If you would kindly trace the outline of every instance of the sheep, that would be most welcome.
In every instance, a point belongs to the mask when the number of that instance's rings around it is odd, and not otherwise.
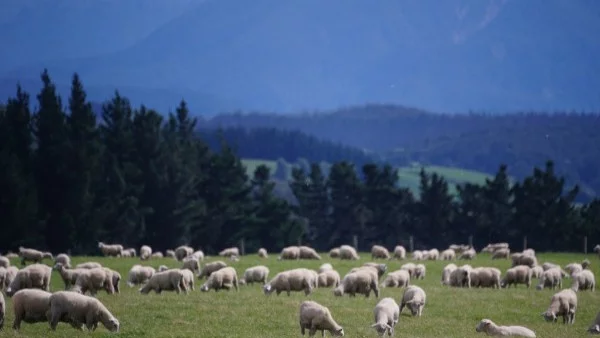
[[[535,251],[532,249],[526,249],[522,251],[522,254],[525,256],[535,256]]]
[[[198,261],[200,262],[204,260],[205,256],[203,251],[202,250],[198,250],[194,252],[189,256],[185,258],[189,258],[191,257],[195,258]]]
[[[398,305],[393,298],[387,297],[379,301],[376,305],[373,311],[374,318],[375,324],[371,325],[376,331],[379,336],[383,336],[387,332],[390,337],[394,334],[394,328],[398,322],[400,313]]]
[[[412,252],[411,257],[414,260],[423,260],[423,252],[419,250],[416,250]]]
[[[14,314],[13,329],[17,331],[20,330],[21,322],[23,321],[27,323],[49,322],[51,317],[50,304],[50,298],[53,294],[44,290],[34,289],[23,289],[15,293],[12,298],[13,308]],[[71,324],[71,326],[79,330],[83,330],[83,325],[74,323],[66,316],[62,316],[59,321],[69,323]]]
[[[114,289],[116,293],[120,293],[120,281],[122,277],[118,271],[105,267],[103,267],[103,268],[112,282]]]
[[[254,266],[249,268],[245,270],[243,278],[239,281],[241,285],[257,283],[262,283],[262,285],[266,284],[268,280],[268,276],[270,272],[269,268],[263,265]]]
[[[498,250],[500,249],[504,249],[504,248],[508,249],[509,247],[508,243],[491,243],[489,244],[481,250],[482,253],[485,252],[493,253]]]
[[[298,269],[287,270],[279,273],[272,278],[268,283],[263,286],[263,291],[266,295],[270,295],[274,290],[278,296],[281,292],[286,291],[289,297],[292,291],[303,291],[308,296],[313,290],[315,286],[313,281],[314,277],[310,270],[303,268],[296,268]]]
[[[159,272],[165,271],[170,269],[165,265],[160,265],[157,270]]]
[[[387,265],[385,264],[380,264],[372,262],[366,262],[368,263],[364,263],[360,268],[366,267],[370,267],[375,269],[377,273],[377,277],[380,278],[384,275],[387,270]],[[355,268],[350,271],[357,269]]]
[[[421,264],[417,264],[415,267],[415,271],[414,273],[415,279],[424,279],[426,274],[426,269],[425,265]]]
[[[189,289],[194,290],[195,290],[195,286],[194,275],[192,271],[188,269],[180,269],[183,275],[182,282],[183,286],[182,288],[187,295]]]
[[[3,274],[0,274],[0,278],[1,277],[3,276],[3,280],[0,284],[0,290],[3,289],[7,289],[8,287],[16,277],[17,274],[19,270],[17,267],[13,266],[9,266],[8,268],[0,268],[0,270],[4,269],[5,270]]]
[[[576,292],[580,290],[588,290],[595,291],[595,277],[593,273],[589,270],[584,270],[578,273],[577,273],[572,276],[573,280],[571,288],[573,290]]]
[[[156,272],[156,271],[153,267],[136,264],[129,270],[128,274],[127,285],[132,288],[134,285],[138,285],[146,283]]]
[[[498,259],[509,259],[510,257],[510,249],[506,248],[501,248],[493,252],[492,257],[493,260]]]
[[[542,275],[544,271],[543,267],[538,265],[532,268],[531,267],[532,274],[532,278],[541,278]]]
[[[192,255],[185,258],[184,258],[183,262],[182,269],[187,269],[193,272],[199,272],[200,268],[200,264],[196,257]]]
[[[217,292],[221,289],[229,290],[234,287],[236,291],[239,291],[238,283],[238,279],[236,270],[232,267],[225,267],[211,274],[210,276],[200,289],[201,291],[206,292],[213,288]]]
[[[151,258],[155,259],[159,259],[164,257],[162,253],[159,251],[155,252],[153,252],[151,256]]]
[[[440,255],[440,258],[443,260],[455,260],[456,258],[456,254],[454,250],[450,249],[445,249],[447,250],[442,251]]]
[[[595,319],[594,323],[591,324],[587,331],[588,333],[593,334],[600,334],[600,313],[599,311]]]
[[[185,245],[180,245],[182,246],[177,247],[174,252],[175,252],[175,256],[176,260],[181,261],[186,257],[190,255],[194,252],[193,248],[190,247]]]
[[[9,251],[6,255],[3,256],[9,259],[12,259],[20,257],[17,255],[19,254],[13,253]]]
[[[546,321],[551,322],[549,321],[556,322],[557,320],[557,316],[561,315],[563,318],[563,324],[574,324],[575,317],[575,313],[577,308],[577,296],[574,290],[569,289],[565,289],[553,295],[551,299],[551,302],[546,312],[542,313],[542,315]]]
[[[550,262],[544,262],[541,267],[542,267],[543,271],[545,271],[551,268],[560,268],[560,265],[555,264]]]
[[[525,327],[521,326],[499,326],[489,319],[482,319],[476,327],[476,332],[484,332],[490,336],[509,336],[532,337],[536,337],[535,332]]]
[[[240,256],[239,249],[236,247],[230,247],[232,248],[227,248],[220,251],[218,255],[223,257],[227,257],[229,258],[233,256],[237,256],[238,257]]]
[[[372,259],[390,259],[390,255],[389,251],[385,247],[378,245],[373,245],[371,249],[371,255]]]
[[[2,330],[4,325],[6,309],[5,301],[4,297],[2,293],[0,293],[0,330]]]
[[[123,253],[128,252],[130,257],[136,257],[137,255],[137,253],[135,248],[128,248],[123,250]]]
[[[320,260],[321,256],[312,248],[307,246],[301,246],[299,247],[300,253],[300,259],[311,259]]]
[[[29,248],[19,247],[19,252],[18,254],[21,259],[21,265],[25,266],[27,261],[31,261],[35,263],[41,263],[44,258],[46,258],[53,259],[53,258],[52,254],[48,252],[44,252],[34,249]]]
[[[106,307],[98,300],[92,297],[66,291],[58,291],[50,296],[49,302],[50,306],[50,327],[54,332],[61,318],[66,317],[73,321],[74,325],[80,325],[85,323],[85,325],[89,331],[95,331],[99,322],[103,324],[110,332],[119,332],[120,323]]]
[[[0,256],[0,267],[7,268],[10,266],[10,260],[8,258],[4,256]]]
[[[429,260],[438,260],[440,255],[439,250],[435,249],[432,249],[428,251],[427,258]]]
[[[479,268],[472,269],[470,273],[471,287],[485,287],[500,288],[501,284],[501,272],[499,269],[490,267],[477,267]]]
[[[565,268],[566,272],[571,276],[582,271],[583,269],[582,265],[578,263],[571,263],[565,266]]]
[[[370,295],[371,291],[373,291],[376,298],[379,298],[379,290],[377,277],[373,270],[369,271],[369,269],[360,269],[360,270],[347,274],[333,291],[334,295],[340,297],[347,293],[353,297],[357,294],[364,294],[367,299]]]
[[[457,266],[453,263],[449,263],[451,264],[446,265],[443,270],[442,273],[441,284],[444,285],[450,285],[450,277],[452,272],[457,269]]]
[[[118,244],[112,244],[108,245],[102,242],[98,242],[98,248],[100,249],[104,256],[111,257],[118,257],[122,255],[123,247],[122,245]]]
[[[75,268],[78,269],[88,269],[99,268],[103,266],[100,263],[96,262],[85,262],[83,263],[77,264]]]
[[[211,274],[223,268],[227,267],[226,263],[222,261],[214,261],[216,262],[207,263],[204,267],[200,269],[200,273],[198,274],[198,278],[201,279],[204,277],[209,278]]]
[[[75,284],[71,289],[71,291],[83,294],[89,291],[90,294],[95,297],[98,291],[103,289],[109,294],[114,294],[116,290],[113,281],[113,277],[111,272],[102,267],[103,268],[95,268],[82,271],[77,278]]]
[[[591,264],[591,263],[588,259],[584,259],[581,264],[583,269],[588,269]]]
[[[403,246],[399,245],[398,245],[394,248],[394,252],[393,256],[398,259],[403,260],[406,258],[406,250]]]
[[[599,255],[600,257],[600,244],[599,244],[595,246],[593,250],[593,251]]]
[[[184,275],[181,269],[171,269],[164,271],[155,273],[138,291],[142,294],[147,294],[151,291],[155,290],[155,293],[159,294],[163,291],[176,291],[177,294],[181,294],[182,286],[185,286],[184,279]]]
[[[7,296],[11,297],[16,292],[22,289],[33,288],[41,289],[46,291],[50,291],[51,267],[43,264],[37,264],[37,263],[28,266],[18,271],[15,277],[7,288],[6,291]]]
[[[309,336],[314,336],[317,330],[321,331],[323,338],[325,334],[324,331],[329,331],[332,336],[344,336],[344,330],[333,318],[329,309],[326,307],[314,301],[304,301],[300,304],[299,315],[299,322],[302,335],[305,335],[305,330],[309,329]]]
[[[279,260],[295,260],[300,259],[300,248],[297,246],[290,246],[283,248],[278,259]]]
[[[476,256],[476,251],[472,248],[469,249],[463,252],[462,253],[459,257],[459,259],[464,260],[471,260],[475,258]]]
[[[405,270],[409,272],[411,278],[413,278],[415,277],[415,273],[416,265],[413,263],[406,263],[401,266],[400,269]]]
[[[333,269],[333,266],[329,263],[325,263],[321,265],[318,270],[318,273],[321,273],[327,270],[329,270]]]
[[[338,248],[332,248],[329,253],[330,258],[339,258],[340,256],[340,249]]]
[[[56,263],[53,269],[57,271],[61,277],[63,281],[65,286],[65,290],[68,290],[71,285],[74,285],[78,277],[83,271],[87,271],[87,269],[76,268],[74,269],[69,269],[61,263]]]
[[[390,272],[381,284],[381,287],[407,287],[410,283],[410,275],[408,271],[404,270],[395,270],[397,271]]]
[[[268,254],[266,249],[264,248],[260,248],[258,251],[258,257],[261,258],[268,258]]]
[[[449,249],[451,249],[455,251],[457,255],[459,255],[468,250],[473,248],[469,245],[463,245],[451,244],[449,247]]]
[[[357,253],[356,249],[354,247],[347,245],[343,245],[341,246],[340,247],[340,259],[345,260],[358,260],[361,258],[360,257]]]
[[[120,257],[127,258],[133,257],[131,251],[128,250],[130,249],[125,249],[121,252]]]
[[[551,268],[550,270],[544,271],[542,275],[536,288],[537,290],[541,290],[544,288],[552,288],[553,290],[557,287],[562,288],[562,282],[563,272],[558,268]]]
[[[336,270],[330,269],[322,272],[318,274],[318,286],[321,287],[338,287],[341,279],[339,274]]]
[[[519,253],[515,253],[511,255],[512,263],[512,267],[520,265],[526,265],[530,267],[533,267],[537,265],[537,258],[534,256],[527,254]]]
[[[400,314],[406,305],[410,310],[412,315],[415,316],[421,317],[426,301],[426,295],[423,289],[418,286],[414,285],[409,285],[404,291],[402,299],[399,310]]]
[[[518,266],[514,267],[507,270],[505,276],[501,282],[501,286],[508,288],[512,285],[517,286],[517,284],[525,284],[529,289],[531,285],[532,270],[529,266],[523,265]]]
[[[139,255],[141,260],[147,260],[151,258],[152,254],[152,249],[150,246],[144,245],[140,247],[140,255]]]
[[[174,250],[166,250],[165,253],[165,257],[167,257],[171,258],[176,259],[176,256]]]
[[[450,286],[455,287],[464,287],[471,288],[471,271],[473,268],[469,265],[462,265],[455,270],[451,272],[450,277]]]

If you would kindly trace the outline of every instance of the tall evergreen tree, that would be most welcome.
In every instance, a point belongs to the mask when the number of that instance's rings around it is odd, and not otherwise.
[[[511,232],[510,228],[513,216],[512,209],[513,192],[512,191],[506,165],[500,165],[498,171],[492,180],[486,179],[483,189],[485,208],[483,226],[488,229],[485,239],[486,243],[507,241],[507,236],[514,236],[515,232]]]
[[[444,178],[435,173],[429,174],[422,168],[420,172],[420,199],[416,204],[419,221],[419,231],[417,237],[421,242],[424,238],[431,237],[431,233],[436,235],[429,245],[440,247],[446,245],[448,240],[452,238],[450,226],[453,219],[454,209],[453,200],[449,192],[448,184]]]
[[[331,219],[335,230],[331,235],[327,244],[327,248],[336,245],[353,243],[353,236],[357,236],[361,240],[368,215],[366,209],[362,203],[362,198],[361,183],[357,175],[353,164],[346,162],[339,162],[332,166],[327,184],[330,195],[332,211],[331,214]]]

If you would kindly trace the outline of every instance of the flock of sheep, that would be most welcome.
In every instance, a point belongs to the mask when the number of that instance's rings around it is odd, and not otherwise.
[[[295,268],[278,273],[269,281],[269,267],[260,265],[246,269],[242,278],[238,278],[237,271],[222,260],[201,265],[204,254],[185,245],[168,251],[164,254],[182,263],[181,268],[169,268],[163,265],[158,268],[137,264],[131,267],[127,277],[127,285],[132,287],[138,284],[140,293],[171,291],[187,293],[195,289],[194,272],[199,279],[207,278],[200,291],[239,290],[239,285],[261,283],[265,295],[296,292],[304,292],[308,297],[315,288],[330,287],[334,296],[363,294],[368,298],[372,292],[379,299],[380,287],[403,287],[404,291],[399,305],[392,297],[380,299],[373,311],[374,324],[371,325],[379,336],[392,335],[404,308],[408,308],[413,316],[422,317],[427,298],[425,290],[410,282],[426,278],[425,264],[405,263],[399,270],[388,272],[386,263],[369,262],[352,269],[343,277],[328,263],[322,264],[318,271],[305,268]],[[61,321],[79,330],[95,330],[100,322],[110,331],[119,332],[120,321],[94,296],[102,289],[109,294],[119,293],[120,273],[96,262],[85,262],[72,267],[68,254],[60,254],[55,257],[50,253],[21,247],[18,254],[0,255],[0,288],[12,301],[14,313],[13,329],[19,330],[22,323],[48,322],[53,331]],[[442,272],[441,284],[451,287],[473,288],[477,287],[506,288],[520,284],[531,287],[533,277],[538,279],[537,289],[552,288],[561,290],[552,296],[549,306],[542,315],[546,321],[556,322],[561,315],[564,323],[574,324],[577,307],[577,292],[584,290],[595,291],[595,278],[589,269],[590,261],[568,264],[564,268],[549,262],[539,265],[534,251],[530,249],[511,254],[507,243],[494,243],[481,250],[492,254],[492,259],[512,259],[512,267],[503,274],[499,269],[491,267],[473,267],[467,264],[459,266],[453,263],[446,265]],[[299,310],[299,322],[302,335],[308,328],[310,336],[328,331],[334,336],[344,336],[344,330],[335,320],[326,306],[308,300],[301,302]],[[411,252],[412,260],[473,260],[477,252],[469,245],[452,245],[441,253],[436,249]],[[489,319],[482,319],[476,327],[476,331],[495,336],[512,336],[535,337],[533,330],[520,326],[499,326]],[[278,260],[321,259],[320,255],[312,248],[304,246],[289,246],[281,251]],[[391,254],[385,247],[374,245],[371,251],[372,260],[406,259],[406,250],[398,245]],[[137,257],[136,250],[115,244],[109,245],[99,242],[98,247],[105,256],[120,257]],[[329,257],[345,260],[359,260],[359,255],[352,246],[345,245],[330,250]],[[65,285],[65,291],[49,292],[52,268],[58,272]],[[142,261],[164,256],[145,245],[140,248],[139,256]],[[238,248],[228,248],[218,254],[234,261],[241,259]],[[600,312],[594,322],[588,329],[589,333],[600,334]],[[0,329],[4,326],[5,300],[0,292]],[[10,265],[9,258],[19,257],[23,266],[28,262],[34,263],[20,269]],[[572,279],[571,288],[562,289],[563,277]],[[258,257],[268,258],[267,250],[260,248]],[[43,264],[43,259],[54,259],[53,267]],[[600,254],[600,244],[593,249]]]

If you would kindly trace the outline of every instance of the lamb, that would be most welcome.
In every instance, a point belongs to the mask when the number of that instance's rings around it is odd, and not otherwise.
[[[76,268],[74,269],[69,269],[61,263],[56,263],[53,269],[57,271],[63,280],[65,286],[65,290],[68,290],[70,286],[75,284],[76,280],[83,271],[87,271],[87,269]]]
[[[373,270],[369,271],[369,269],[360,269],[360,270],[347,274],[333,291],[334,295],[340,297],[347,293],[353,297],[357,294],[364,294],[368,298],[372,290],[377,298],[379,297],[379,290],[377,277]]]
[[[593,324],[588,328],[587,332],[591,334],[600,334],[600,312],[598,312],[598,313]]]
[[[319,287],[338,287],[341,279],[339,274],[336,270],[330,269],[322,272],[318,274],[318,283],[317,283]]]
[[[171,258],[176,259],[176,256],[174,250],[166,250],[165,252],[165,256]]]
[[[210,275],[210,276],[200,289],[201,291],[206,292],[213,288],[217,292],[222,289],[230,290],[233,286],[237,292],[239,291],[238,282],[238,278],[237,273],[233,267],[225,267],[215,272]]]
[[[236,247],[230,247],[232,248],[227,248],[219,252],[218,256],[226,257],[231,258],[229,257],[235,256],[239,257],[240,256],[239,249]]]
[[[209,263],[208,263],[201,269],[199,275],[198,273],[198,278],[201,279],[204,277],[209,278],[211,274],[223,268],[227,267],[226,263],[222,261],[217,261]]]
[[[454,250],[450,249],[445,249],[447,250],[442,251],[440,255],[440,258],[443,260],[455,260],[456,258],[456,254]]]
[[[332,270],[333,268],[333,266],[329,263],[325,263],[321,265],[318,270],[318,273],[321,273],[327,270]]]
[[[340,259],[345,260],[359,260],[360,258],[355,248],[351,246],[347,245],[343,245],[341,246],[340,247]]]
[[[104,256],[111,257],[118,257],[122,255],[123,247],[122,245],[118,244],[112,244],[108,245],[102,242],[98,242],[98,248],[100,249]]]
[[[56,265],[57,264],[60,263],[60,264],[69,269],[71,268],[71,261],[70,257],[66,254],[65,253],[61,253],[56,256],[54,261]]]
[[[333,318],[328,308],[314,301],[304,301],[300,304],[299,317],[299,322],[302,335],[305,335],[305,330],[309,329],[309,336],[315,336],[317,330],[321,331],[323,338],[325,334],[324,331],[329,331],[332,336],[344,336],[344,330]]]
[[[415,267],[414,273],[415,279],[424,279],[426,274],[426,269],[425,265],[421,264],[417,264]]]
[[[200,264],[196,257],[192,255],[185,258],[184,258],[183,262],[182,269],[187,269],[193,272],[199,272],[200,270]]]
[[[29,323],[49,322],[51,317],[50,304],[50,298],[53,294],[44,290],[34,289],[24,289],[15,293],[12,298],[14,315],[13,329],[19,331],[22,321]],[[59,321],[69,323],[71,324],[71,326],[79,330],[83,330],[83,325],[72,322],[67,316],[62,316]]]
[[[398,259],[403,260],[406,258],[406,250],[403,246],[399,245],[397,245],[394,249],[394,253],[393,257]]]
[[[183,275],[182,282],[183,286],[182,288],[187,295],[189,289],[194,290],[195,290],[195,286],[194,275],[192,271],[188,269],[180,269]]]
[[[193,248],[190,247],[185,245],[181,245],[175,249],[175,258],[179,261],[181,261],[186,257],[190,255],[194,252]]]
[[[155,293],[159,294],[163,291],[176,291],[177,294],[181,294],[182,286],[185,287],[184,276],[181,269],[171,269],[164,271],[155,273],[138,291],[142,294],[147,294],[151,291],[155,290]]]
[[[127,284],[129,287],[133,287],[134,285],[138,285],[146,283],[156,272],[156,271],[153,267],[136,264],[129,270]]]
[[[490,336],[509,336],[532,337],[536,337],[535,332],[525,327],[521,326],[499,326],[489,319],[482,319],[476,327],[476,332],[484,332]]]
[[[501,279],[501,272],[499,269],[490,267],[480,267],[473,269],[470,273],[471,283],[471,287],[485,287],[500,288],[501,284],[500,277]]]
[[[71,291],[79,293],[84,294],[89,291],[91,295],[95,297],[98,291],[103,289],[109,294],[115,294],[115,287],[113,283],[113,277],[111,273],[103,268],[96,268],[84,270],[80,273],[76,280],[75,284],[72,288]]]
[[[556,322],[557,320],[557,316],[561,315],[563,318],[563,324],[574,324],[575,317],[575,313],[577,308],[577,296],[574,290],[569,289],[565,289],[552,296],[550,305],[546,312],[542,313],[542,315],[546,321],[551,322],[549,321]]]
[[[329,253],[330,258],[339,258],[340,256],[340,249],[338,248],[332,248]]]
[[[371,249],[371,255],[372,259],[390,259],[390,255],[389,251],[385,247],[378,245],[373,245]]]
[[[407,287],[410,283],[410,275],[408,271],[400,269],[389,273],[381,284],[382,287]]]
[[[78,269],[88,269],[99,268],[103,266],[100,263],[96,262],[85,262],[83,263],[77,264],[75,268]]]
[[[543,267],[538,265],[532,268],[531,267],[532,274],[532,278],[541,278],[542,275],[544,271]]]
[[[1,292],[0,295],[0,330],[2,330],[4,325],[6,309],[5,301],[4,297]]]
[[[35,263],[41,263],[44,258],[46,258],[53,259],[52,254],[48,252],[44,252],[34,249],[29,248],[19,247],[19,252],[18,254],[21,259],[21,265],[26,265],[26,261],[31,261]]]
[[[280,256],[279,255],[278,260],[295,260],[300,259],[300,248],[297,246],[290,246],[282,249]]]
[[[147,260],[151,258],[152,254],[152,249],[150,246],[144,245],[140,247],[140,259],[143,260]]]
[[[261,258],[268,258],[268,254],[266,249],[264,248],[260,248],[258,251],[258,257]]]
[[[450,277],[452,272],[457,269],[457,266],[453,263],[449,263],[451,264],[446,265],[443,270],[442,273],[441,284],[444,285],[450,285]]]
[[[541,290],[544,288],[552,288],[553,290],[557,287],[562,288],[562,279],[563,275],[562,271],[558,268],[551,268],[543,273],[536,288],[537,290]]]
[[[286,291],[289,297],[292,291],[303,291],[308,296],[313,290],[315,286],[313,273],[309,270],[304,268],[296,268],[298,269],[287,270],[279,273],[272,278],[268,283],[263,286],[264,295],[270,295],[274,290],[278,296],[281,292]]]
[[[422,257],[424,256],[422,251],[418,250],[416,250],[412,252],[412,256],[411,256],[413,260],[421,260],[425,259]]]
[[[299,247],[300,253],[300,258],[303,259],[312,259],[319,260],[322,258],[321,257],[313,248],[305,246],[301,246]]]
[[[459,257],[459,259],[464,260],[470,260],[474,259],[476,255],[476,251],[472,248],[469,249],[463,252],[462,253]]]
[[[529,266],[523,265],[518,266],[514,267],[507,270],[505,276],[502,280],[501,285],[503,287],[508,287],[508,288],[512,285],[517,286],[517,284],[525,284],[529,289],[531,285],[532,270]]]
[[[0,267],[7,268],[10,266],[10,260],[8,258],[4,256],[0,256]]]
[[[387,332],[388,336],[392,336],[394,333],[394,328],[399,320],[399,316],[400,312],[398,304],[394,300],[393,298],[387,297],[379,301],[375,307],[373,312],[374,316],[375,324],[371,325],[375,329],[379,336],[383,336]]]
[[[239,281],[241,285],[257,283],[262,283],[262,285],[266,284],[268,280],[268,276],[270,271],[269,268],[263,265],[259,265],[257,266],[251,267],[245,270],[243,278]]]
[[[588,290],[595,291],[595,277],[593,273],[589,270],[584,270],[578,273],[577,273],[572,276],[573,280],[571,288],[573,290],[576,292],[580,290]]]
[[[50,306],[50,327],[54,332],[60,319],[66,317],[73,321],[74,325],[78,325],[85,324],[89,331],[95,331],[99,322],[103,324],[110,332],[119,332],[120,323],[104,305],[98,300],[92,297],[66,291],[58,291],[50,296],[49,302]]]
[[[420,317],[422,314],[426,301],[426,295],[423,289],[415,285],[411,285],[405,289],[403,295],[399,310],[400,314],[406,305],[410,310],[412,315]]]
[[[37,263],[28,266],[18,271],[15,277],[7,288],[6,291],[7,296],[11,297],[16,292],[22,289],[35,288],[50,291],[51,267],[43,264],[37,264]]]
[[[493,252],[492,257],[492,259],[509,259],[510,257],[510,249],[506,248],[501,248]]]
[[[432,249],[428,251],[427,258],[429,260],[438,260],[440,255],[439,250],[435,249]]]

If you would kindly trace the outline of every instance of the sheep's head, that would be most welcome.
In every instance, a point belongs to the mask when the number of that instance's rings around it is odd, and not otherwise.
[[[584,259],[581,264],[583,269],[587,269],[591,264],[591,263],[588,259]]]
[[[600,334],[600,325],[596,324],[594,325],[592,325],[588,330],[587,329],[588,333],[596,334]]]
[[[488,328],[494,323],[490,320],[488,319],[482,319],[476,327],[476,332],[487,332]]]
[[[386,323],[382,323],[381,322],[371,325],[371,327],[374,327],[379,336],[382,336],[389,330],[390,335],[393,334],[393,327],[392,327]]]
[[[544,316],[545,321],[550,322],[555,322],[557,321],[557,317],[555,313],[551,311],[547,311],[543,313],[542,314],[543,318]]]
[[[209,282],[205,283],[201,286],[200,291],[204,292],[208,292],[209,291],[209,287],[208,283]]]
[[[419,313],[419,309],[423,306],[424,306],[424,302],[423,301],[419,301],[411,300],[406,303],[411,312],[412,315],[415,316]]]
[[[263,287],[264,294],[266,295],[270,295],[274,290],[271,284],[265,284]]]
[[[600,253],[600,245],[596,245],[593,250],[595,252]]]
[[[104,245],[104,243],[102,242],[98,242],[98,248],[102,248]]]
[[[342,327],[338,328],[340,329],[335,329],[331,331],[333,337],[334,336],[340,336],[338,337],[344,336],[344,332]]]
[[[344,292],[343,287],[344,286],[340,285],[334,289],[333,289],[332,293],[333,291],[334,296],[340,297],[343,296]]]
[[[115,317],[111,315],[109,316],[105,314],[103,314],[101,320],[103,324],[109,331],[114,332],[119,332],[120,327],[120,323]]]

